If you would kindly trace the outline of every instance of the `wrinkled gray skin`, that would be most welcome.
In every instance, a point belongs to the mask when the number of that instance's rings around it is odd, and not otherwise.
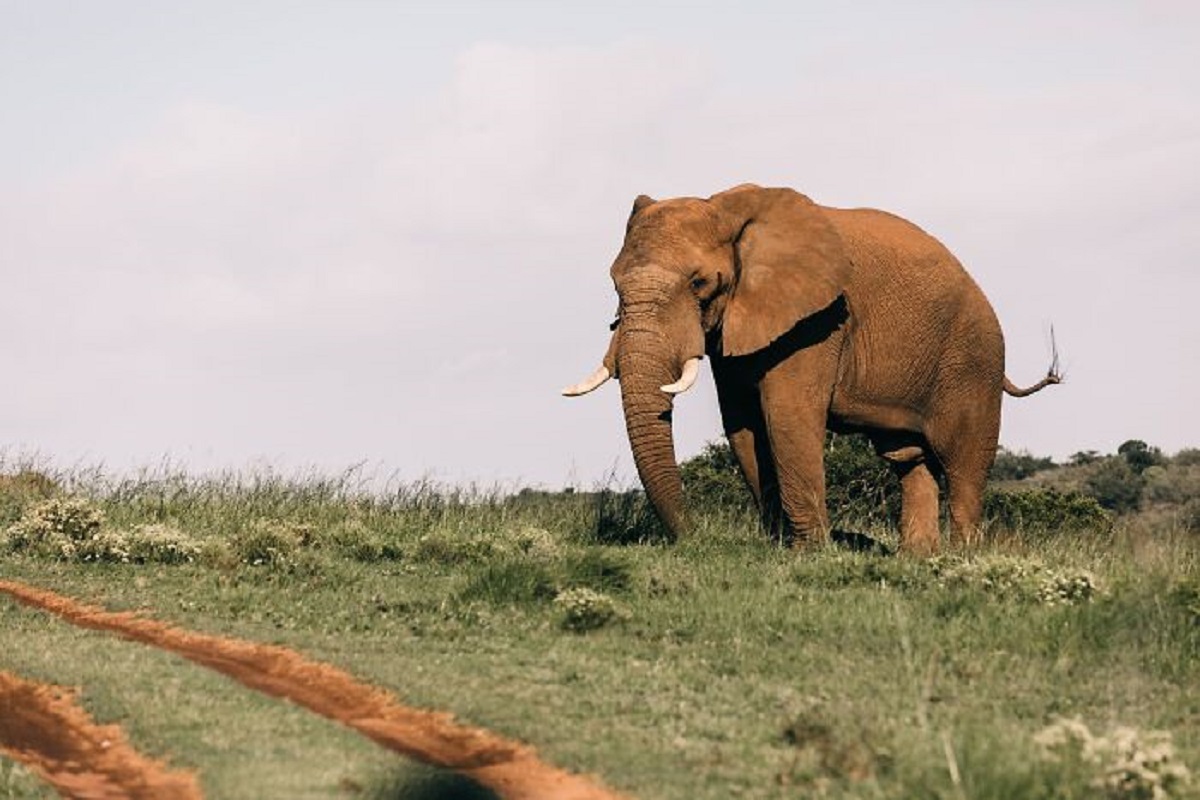
[[[621,303],[604,367],[620,380],[627,432],[641,481],[660,518],[678,536],[688,527],[671,428],[672,395],[662,389],[678,380],[689,358],[710,357],[725,431],[768,529],[800,545],[821,542],[829,536],[823,464],[825,430],[863,431],[899,474],[902,487],[901,545],[907,551],[928,554],[938,547],[938,475],[946,477],[952,533],[958,541],[973,538],[980,523],[983,487],[997,447],[1002,391],[1021,397],[1060,379],[1054,372],[1032,389],[1017,389],[1004,375],[1004,337],[990,304],[956,259],[937,240],[897,216],[870,209],[845,210],[822,207],[794,191],[743,185],[706,199],[682,198],[657,202],[643,195],[634,202],[623,246],[610,271]]]

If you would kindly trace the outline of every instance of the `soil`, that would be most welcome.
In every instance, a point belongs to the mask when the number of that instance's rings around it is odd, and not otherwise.
[[[386,748],[429,764],[457,771],[509,800],[611,800],[621,797],[588,778],[542,763],[533,747],[504,738],[483,729],[458,723],[450,713],[410,708],[399,703],[390,693],[362,682],[337,667],[314,661],[284,647],[190,632],[127,612],[111,612],[15,581],[0,581],[0,590],[26,605],[53,613],[76,626],[115,633],[122,637],[166,650],[224,674],[249,687],[292,702],[352,728]]]
[[[65,797],[98,800],[171,798],[181,800],[200,800],[202,795],[195,775],[190,772],[169,770],[164,762],[153,760],[139,753],[127,742],[118,726],[96,724],[69,690],[26,680],[0,670],[0,751],[29,767]]]

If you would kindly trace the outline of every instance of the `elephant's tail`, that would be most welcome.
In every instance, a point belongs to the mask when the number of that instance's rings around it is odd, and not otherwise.
[[[1064,378],[1060,365],[1059,356],[1053,326],[1050,325],[1050,336],[1052,352],[1052,361],[1045,377],[1032,386],[1022,388],[1015,385],[1005,375],[1003,387],[1004,392],[1013,397],[1025,397],[1033,394],[1050,385],[1062,383]]]
[[[1014,397],[1025,397],[1034,394],[1049,385],[1061,383],[1063,379],[1061,375],[1052,371],[1034,385],[1027,387],[1018,387],[1005,376],[1003,387],[1005,393]]]

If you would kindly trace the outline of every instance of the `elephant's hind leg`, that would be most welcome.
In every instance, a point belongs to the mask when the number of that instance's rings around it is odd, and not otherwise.
[[[931,555],[937,552],[939,544],[939,523],[938,484],[928,465],[924,449],[916,445],[886,449],[881,448],[881,454],[892,466],[899,477],[902,491],[901,510],[900,545],[902,551],[916,555]]]
[[[975,463],[964,465],[958,465],[954,471],[947,471],[949,513],[951,526],[951,541],[957,545],[971,545],[979,543],[982,538],[982,500],[989,467],[982,458]]]
[[[960,427],[961,434],[951,437],[930,438],[944,468],[947,484],[951,542],[956,545],[976,545],[982,538],[982,521],[983,495],[994,456],[998,434],[998,413],[995,423],[989,420],[977,425]]]

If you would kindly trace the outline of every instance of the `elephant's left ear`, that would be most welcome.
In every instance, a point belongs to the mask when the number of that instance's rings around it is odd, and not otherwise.
[[[793,328],[799,321],[830,306],[843,293],[851,270],[841,239],[821,209],[808,198],[792,190],[743,185],[709,198],[717,209],[726,240],[732,242],[737,260],[737,281],[725,310],[722,323],[723,353],[728,356],[743,356],[764,348]]]

